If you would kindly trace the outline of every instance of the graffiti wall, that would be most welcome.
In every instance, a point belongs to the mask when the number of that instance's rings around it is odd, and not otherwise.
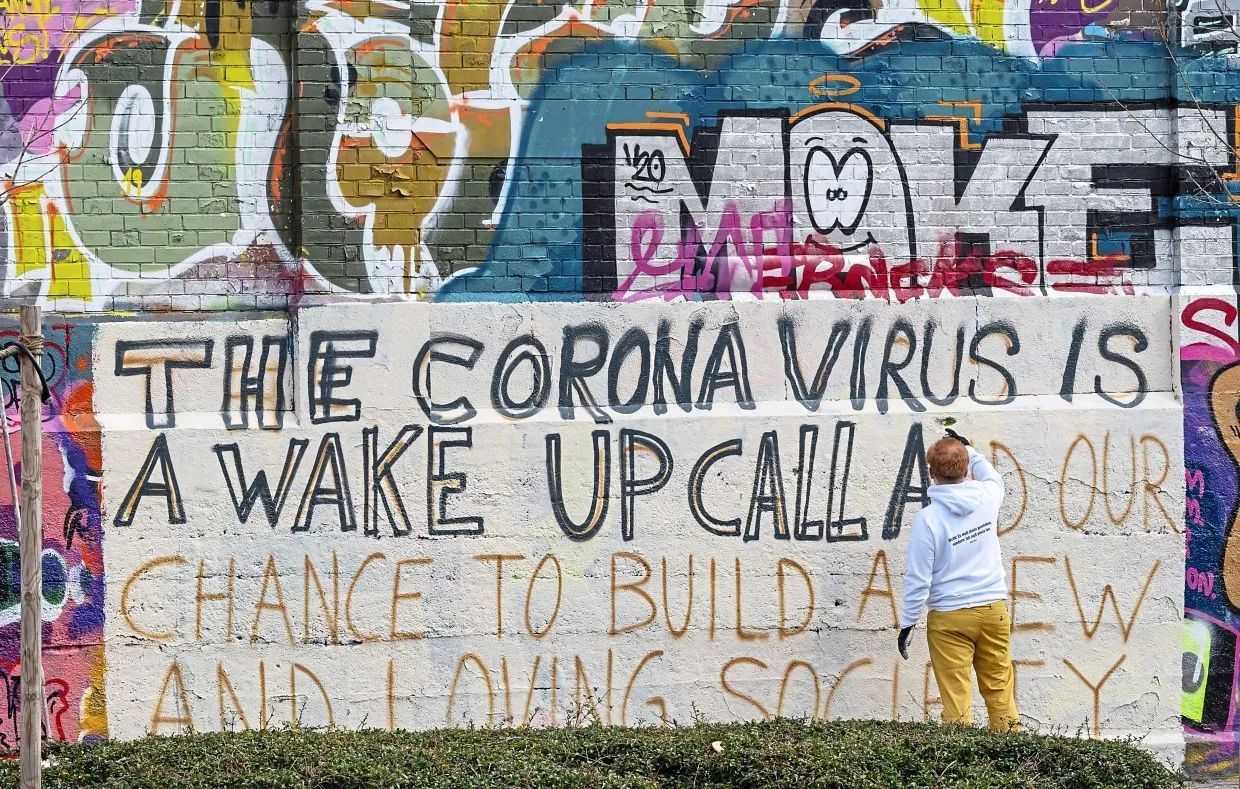
[[[104,573],[100,434],[93,415],[91,328],[53,320],[43,326],[46,340],[43,370],[53,394],[53,403],[45,412],[43,448],[44,501],[43,577],[42,604],[46,701],[45,733],[50,738],[88,741],[109,735],[105,702]],[[3,680],[5,706],[0,722],[0,748],[16,748],[20,727],[18,721],[22,674],[19,639],[20,579],[16,509],[7,474],[0,471],[0,676]],[[0,440],[8,439],[15,461],[15,477],[20,480],[19,369],[12,358],[0,362],[0,402],[3,406]],[[16,324],[0,321],[0,346],[18,338]]]
[[[45,413],[49,737],[79,738],[292,724],[367,726],[683,721],[775,716],[932,718],[938,702],[922,644],[907,664],[891,648],[910,518],[925,502],[924,446],[953,424],[991,456],[1009,486],[1001,530],[1013,616],[1018,698],[1027,725],[1094,735],[1134,735],[1161,752],[1206,775],[1235,774],[1240,723],[1240,549],[1232,550],[1240,477],[1236,382],[1240,111],[1236,29],[1227,2],[969,3],[914,0],[705,0],[692,4],[384,0],[0,0],[0,313],[30,301],[46,307],[56,402]],[[0,729],[11,742],[19,677],[15,625],[0,599],[0,666],[9,700]],[[16,584],[13,509],[0,484],[0,554]],[[16,425],[14,365],[0,378],[8,422]]]
[[[5,198],[0,293],[65,309],[257,309],[360,296],[406,299],[673,298],[682,293],[792,298],[836,294],[901,300],[969,290],[989,293],[1114,292],[1179,283],[1181,271],[1230,272],[1234,256],[1235,90],[1228,68],[1232,18],[1191,4],[1166,16],[1133,0],[1061,5],[761,0],[708,0],[693,6],[372,0],[72,0],[27,0],[0,5],[1,163]]]
[[[1001,522],[1012,589],[1019,695],[1030,724],[1151,737],[1151,747],[1171,747],[1178,736],[1182,447],[1168,355],[1167,297],[1098,296],[1087,317],[1071,300],[1048,304],[1036,321],[1023,321],[1019,303],[994,300],[896,306],[864,301],[772,310],[761,304],[520,306],[496,322],[489,304],[306,307],[292,333],[284,321],[106,324],[96,334],[97,397],[106,465],[108,716],[113,736],[291,723],[420,727],[471,722],[501,725],[598,720],[620,724],[782,716],[925,718],[938,704],[923,643],[904,664],[892,648],[907,530],[926,497],[925,446],[958,418],[1003,472],[1010,491]],[[1072,430],[1047,430],[1041,402],[1073,411]]]
[[[1237,367],[1236,297],[1210,294],[1185,300],[1181,314],[1181,362],[1184,399],[1186,509],[1186,551],[1183,700],[1182,712],[1187,730],[1217,744],[1214,748],[1203,745],[1189,755],[1190,765],[1208,774],[1233,772],[1238,761],[1235,734],[1240,710],[1240,663],[1237,659],[1237,635],[1240,631],[1240,527],[1235,526],[1237,515],[1237,461],[1232,452],[1238,433],[1237,387],[1233,380]]]

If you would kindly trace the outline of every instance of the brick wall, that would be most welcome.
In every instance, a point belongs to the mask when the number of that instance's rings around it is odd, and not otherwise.
[[[1168,14],[1145,0],[1087,3],[705,0],[695,5],[369,0],[34,0],[0,4],[0,158],[7,187],[0,251],[0,341],[14,333],[6,314],[22,302],[44,305],[56,404],[48,413],[49,570],[70,590],[48,599],[57,736],[73,739],[290,722],[411,727],[463,723],[560,723],[591,704],[607,723],[787,715],[923,718],[937,714],[936,690],[923,653],[903,664],[892,650],[907,532],[926,496],[921,454],[947,423],[964,427],[1003,473],[1009,492],[999,521],[1013,613],[1018,699],[1028,724],[1106,736],[1131,734],[1178,762],[1185,733],[1215,739],[1189,766],[1235,770],[1240,579],[1237,268],[1239,44],[1228,3],[1190,1]],[[16,631],[0,598],[0,677],[15,677]],[[0,561],[15,562],[15,529],[0,488]],[[16,420],[14,367],[0,370],[0,395]]]
[[[1231,202],[1235,82],[1225,50],[1230,44],[1195,6],[1168,20],[1135,4],[1081,9],[895,4],[864,10],[838,5],[709,2],[696,9],[389,2],[178,2],[79,0],[69,4],[29,3],[7,12],[10,41],[0,77],[6,100],[6,246],[0,291],[64,310],[266,309],[359,295],[401,298],[636,298],[655,286],[725,295],[751,291],[781,298],[862,293],[882,297],[942,269],[952,290],[1037,292],[1231,282],[1235,242]],[[836,165],[850,199],[830,200],[831,186],[807,193],[801,183]],[[814,153],[813,139],[825,133],[846,147]],[[850,129],[871,138],[847,163]],[[837,233],[816,232],[839,218]]]

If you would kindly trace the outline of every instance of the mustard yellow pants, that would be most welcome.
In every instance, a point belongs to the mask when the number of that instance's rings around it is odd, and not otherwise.
[[[930,611],[928,615],[927,637],[932,665],[943,707],[942,718],[944,723],[972,724],[972,672],[976,672],[980,692],[987,706],[989,729],[1002,731],[1019,730],[1019,720],[1014,695],[1014,677],[1010,654],[1010,638],[1011,624],[1005,602],[997,601],[986,605],[952,611]]]

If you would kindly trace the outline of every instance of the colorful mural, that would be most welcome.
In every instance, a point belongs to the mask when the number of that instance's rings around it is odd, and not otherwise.
[[[835,438],[826,486],[834,492],[836,460],[848,467],[857,414],[922,420],[875,433],[892,465],[917,454],[913,434],[950,412],[982,423],[1011,480],[1050,479],[1048,499],[1026,493],[1011,528],[1042,506],[1046,527],[1085,541],[1057,555],[1041,532],[1013,553],[1010,602],[1023,607],[1021,671],[1071,684],[1036,699],[1047,720],[1064,721],[1087,707],[1093,733],[1177,728],[1190,735],[1189,769],[1213,776],[1240,773],[1240,590],[1240,443],[1237,320],[1240,106],[1234,2],[1023,2],[1000,0],[701,0],[697,3],[343,0],[0,0],[0,311],[29,300],[61,312],[125,312],[141,343],[84,318],[56,316],[48,325],[56,403],[46,414],[45,484],[53,529],[45,547],[50,736],[79,739],[198,724],[266,723],[269,670],[287,677],[288,697],[316,683],[330,721],[333,701],[386,699],[386,720],[492,720],[501,676],[505,711],[514,719],[509,660],[529,663],[527,709],[541,669],[565,673],[532,623],[526,653],[487,652],[473,619],[402,630],[402,574],[432,561],[525,561],[597,573],[590,550],[552,552],[556,538],[586,545],[606,521],[606,480],[615,480],[621,549],[634,538],[633,496],[655,494],[700,458],[738,459],[745,440],[761,459],[753,476],[714,494],[749,496],[748,519],[718,519],[699,485],[671,561],[691,607],[660,647],[692,642],[693,557],[702,533],[756,542],[767,514],[779,540],[849,544],[898,537],[905,503],[918,501],[914,473],[856,484],[848,507],[831,493],[826,516],[790,528],[780,469],[810,476],[819,427]],[[466,486],[445,458],[473,446],[472,420],[487,409],[516,432],[477,435],[508,468],[527,469],[515,522],[543,532],[463,558],[330,551],[230,556],[178,531],[185,522],[224,541],[252,521],[299,536],[330,511],[371,538],[413,532],[392,465],[426,440],[426,531],[481,537],[481,519],[447,514]],[[836,687],[857,670],[891,690],[890,715],[916,707],[865,639],[898,559],[880,549],[846,558],[869,577],[852,598],[851,645],[829,653],[830,668],[758,648],[697,682],[768,715],[795,703],[827,716]],[[279,584],[297,565],[305,619],[331,582],[345,578],[345,628],[389,670],[379,689],[357,689],[333,651],[317,665],[299,647],[340,646],[340,622],[295,632]],[[616,587],[617,565],[651,578],[668,563],[610,551],[612,621],[578,623],[600,639],[572,667],[579,677],[629,660],[627,696],[655,653],[625,643],[614,596],[655,604],[641,585]],[[377,353],[391,369],[413,369],[411,408],[426,424],[373,422],[352,437],[316,426],[361,420],[362,400],[335,395]],[[0,747],[12,741],[17,682],[12,505],[0,494],[0,670],[10,702],[0,720]],[[598,472],[563,483],[568,438],[520,422],[555,406],[561,422],[599,425],[577,465]],[[154,312],[274,312],[271,326],[205,323],[169,346]],[[436,643],[415,657],[455,668],[449,682],[399,692],[397,641]],[[617,426],[614,478],[607,424],[670,414],[695,419],[691,435],[717,435],[717,458],[687,436]],[[234,583],[255,582],[249,646],[289,640],[267,657],[232,652]],[[1005,435],[1032,401],[1065,426],[1063,447]],[[432,398],[430,368],[491,369],[483,388]],[[104,658],[109,637],[164,680],[156,698]],[[348,580],[390,616],[384,639],[350,621]],[[737,644],[766,641],[741,622],[742,556],[709,558],[713,645],[716,566],[735,566]],[[1128,541],[1125,555],[1086,579],[1072,559],[1109,537]],[[1145,702],[1141,683],[1177,667],[1174,644],[1182,645],[1182,696]],[[791,571],[816,577],[822,557],[764,555],[780,596]],[[426,354],[383,349],[380,302],[407,302],[389,316]],[[172,468],[190,451],[213,472],[170,496]],[[820,327],[821,362],[802,369],[796,320]],[[780,467],[778,427],[796,407],[833,422],[797,424]],[[733,436],[702,424],[719,395],[740,423]],[[1155,607],[1178,594],[1178,534],[1185,537],[1184,612]],[[199,663],[180,657],[178,639],[205,641],[226,632]],[[15,361],[0,371],[0,396],[14,421]],[[779,362],[762,376],[747,369],[745,341]],[[502,327],[487,326],[478,302],[510,302]],[[327,320],[336,302],[355,308],[344,336]],[[668,465],[642,481],[634,447]],[[199,430],[174,431],[174,392]],[[216,402],[184,407],[205,375]],[[796,671],[814,676],[813,694],[786,691]],[[370,567],[393,561],[386,600]],[[673,711],[685,698],[669,690],[646,705]],[[284,317],[325,315],[317,336]],[[1106,575],[1129,564],[1152,568],[1136,580]],[[146,527],[168,552],[129,539]],[[1088,588],[1101,600],[1097,620],[1085,613]],[[920,711],[934,706],[930,680],[923,681]],[[485,694],[457,697],[475,674]],[[780,600],[777,640],[791,637]],[[104,559],[104,523],[117,550]],[[655,316],[622,332],[628,315]],[[290,378],[322,362],[300,387]]]
[[[632,288],[655,272],[687,293],[756,292],[782,296],[885,288],[924,275],[957,287],[1045,293],[1059,284],[1102,279],[1105,288],[1175,284],[1172,237],[1198,227],[1220,250],[1234,244],[1232,188],[1235,90],[1226,73],[1228,25],[1191,4],[1165,16],[1130,0],[1082,5],[818,2],[706,0],[697,8],[499,2],[426,4],[381,0],[305,0],[295,3],[183,0],[78,0],[0,8],[9,42],[1,47],[0,157],[7,186],[0,292],[73,309],[248,309],[359,295],[420,299],[465,293],[514,298],[647,297]],[[745,181],[719,153],[751,118],[786,112],[785,123],[760,122],[759,135],[804,137],[783,142],[785,189],[744,161]],[[812,155],[816,128],[843,139],[850,128],[866,130],[879,149]],[[1078,195],[1065,216],[1047,215],[1066,179],[1114,191],[1104,208]],[[1096,173],[1092,142],[1109,135],[1126,141],[1124,161]],[[799,173],[820,174],[835,166],[836,191],[801,194]],[[701,244],[715,247],[704,276],[686,270]],[[666,223],[683,209],[693,218],[698,243]],[[1011,157],[1015,168],[1002,195],[985,188]],[[836,235],[784,230],[818,228],[836,208],[843,211]],[[657,190],[658,202],[632,211],[640,183]],[[761,225],[763,238],[737,236],[730,222]],[[741,206],[721,183],[754,185]],[[878,233],[865,250],[846,231]],[[866,226],[909,216],[905,230]],[[1047,242],[1070,228],[1061,249]],[[948,193],[955,204],[931,205]]]
[[[1184,642],[1184,693],[1182,713],[1187,731],[1205,741],[1190,746],[1187,765],[1192,772],[1209,778],[1236,775],[1239,763],[1236,732],[1240,722],[1240,661],[1237,646],[1240,635],[1240,497],[1236,486],[1240,475],[1240,335],[1237,331],[1236,297],[1201,296],[1187,301],[1182,312],[1181,372],[1184,398],[1186,511],[1186,558]]]
[[[44,370],[54,397],[45,412],[43,449],[44,499],[43,605],[44,673],[47,703],[46,736],[63,740],[87,741],[108,736],[104,683],[104,564],[102,550],[102,459],[99,430],[94,421],[91,373],[91,325],[46,324]],[[0,750],[17,746],[21,672],[19,643],[20,571],[14,502],[5,476],[0,474],[0,675],[6,701],[0,718]],[[0,361],[0,401],[20,479],[19,371],[14,358]],[[0,345],[17,339],[16,325],[0,319]]]

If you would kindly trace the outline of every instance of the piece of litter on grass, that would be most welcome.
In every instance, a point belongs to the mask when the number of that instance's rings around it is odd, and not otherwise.
[[[721,741],[713,741],[711,744],[711,748],[717,753],[723,753],[724,749]]]

